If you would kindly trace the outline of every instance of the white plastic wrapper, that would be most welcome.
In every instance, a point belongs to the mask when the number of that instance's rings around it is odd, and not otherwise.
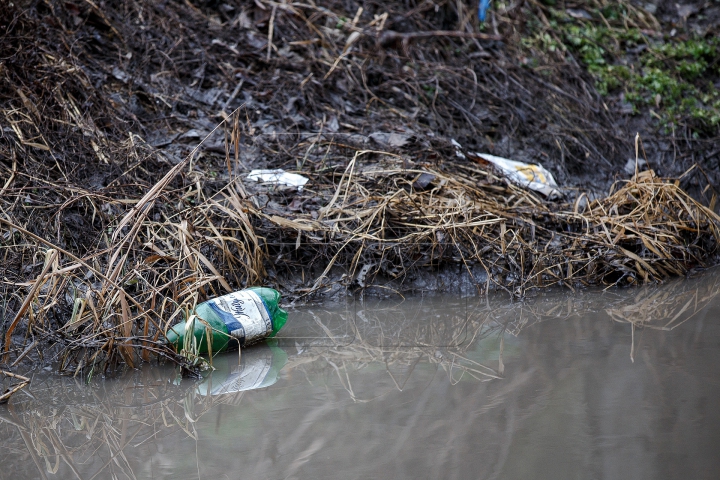
[[[281,185],[298,188],[298,191],[301,191],[304,185],[308,182],[308,178],[301,175],[286,172],[282,169],[268,170],[261,170],[252,170],[246,179],[250,180],[259,181],[277,185]]]
[[[558,198],[562,196],[554,179],[551,173],[540,165],[529,164],[487,154],[474,153],[474,155],[494,164],[496,167],[500,168],[507,177],[516,183],[521,185],[531,190],[539,192],[551,199]]]
[[[491,163],[501,170],[510,180],[524,187],[541,193],[550,199],[558,198],[562,196],[558,186],[551,173],[540,165],[530,164],[488,154],[474,153],[468,152],[469,156],[481,159]],[[468,158],[462,151],[462,147],[455,139],[451,140],[452,145],[456,147],[456,155],[461,158]]]

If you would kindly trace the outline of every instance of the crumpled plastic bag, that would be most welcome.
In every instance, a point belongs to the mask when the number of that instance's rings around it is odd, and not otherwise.
[[[558,190],[558,186],[551,173],[541,165],[529,164],[500,157],[488,154],[475,153],[476,156],[490,162],[500,169],[511,180],[531,190],[536,191],[541,193],[550,199],[558,198],[562,196],[561,192]]]
[[[308,182],[308,178],[298,174],[288,173],[281,169],[267,170],[259,169],[261,170],[252,170],[246,179],[269,183],[277,185],[281,185],[298,188],[298,191],[302,191],[304,185]]]
[[[492,155],[473,152],[468,152],[467,157],[462,151],[461,145],[453,139],[451,143],[456,147],[456,153],[458,157],[465,158],[469,157],[479,163],[487,162],[492,164],[497,168],[510,180],[526,188],[543,194],[549,199],[555,199],[563,196],[552,174],[541,165],[529,164]]]

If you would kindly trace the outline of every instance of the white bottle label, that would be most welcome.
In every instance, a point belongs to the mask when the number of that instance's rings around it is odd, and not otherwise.
[[[255,292],[248,290],[243,290],[225,295],[209,301],[210,306],[221,316],[231,336],[240,340],[241,345],[247,345],[267,337],[272,331],[272,322],[268,312],[262,300]]]

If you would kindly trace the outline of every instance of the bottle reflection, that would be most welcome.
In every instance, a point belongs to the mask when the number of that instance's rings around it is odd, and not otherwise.
[[[235,393],[267,387],[276,383],[280,371],[287,362],[287,354],[279,347],[265,343],[253,346],[242,350],[240,356],[237,351],[219,355],[213,359],[213,366],[215,370],[196,387],[198,394],[205,396],[209,395],[214,396]]]

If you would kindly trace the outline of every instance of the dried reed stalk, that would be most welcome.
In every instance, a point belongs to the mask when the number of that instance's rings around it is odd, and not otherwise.
[[[705,208],[675,183],[644,172],[617,186],[610,196],[572,205],[551,204],[486,169],[454,158],[454,149],[435,133],[404,148],[369,149],[353,132],[367,132],[400,122],[420,133],[428,128],[416,118],[433,118],[439,131],[458,131],[473,139],[509,130],[563,159],[559,169],[591,159],[609,173],[614,159],[629,149],[628,139],[618,138],[611,120],[579,70],[572,66],[573,81],[554,87],[528,69],[513,66],[508,53],[479,44],[497,37],[475,34],[463,3],[444,6],[459,17],[458,33],[450,33],[424,5],[402,17],[417,27],[414,33],[392,34],[392,17],[406,6],[387,4],[370,16],[356,5],[271,4],[264,47],[234,48],[239,39],[233,28],[215,28],[206,9],[178,1],[161,8],[142,0],[99,10],[91,1],[72,8],[53,0],[24,7],[7,4],[0,55],[7,60],[0,71],[0,114],[4,127],[0,148],[0,266],[7,288],[2,325],[4,360],[42,358],[58,360],[63,370],[90,375],[157,355],[188,363],[163,343],[166,327],[191,312],[198,301],[249,285],[269,282],[283,290],[283,278],[308,275],[306,283],[283,291],[295,298],[322,292],[343,270],[345,286],[367,286],[393,279],[401,289],[403,280],[417,272],[459,265],[474,275],[478,290],[502,289],[519,298],[532,288],[552,286],[623,285],[662,281],[715,263],[719,225],[711,200]],[[219,113],[229,130],[223,156],[216,155],[218,146],[198,145],[186,157],[147,143],[138,133],[170,129],[166,145],[174,147],[198,122],[242,103],[236,97],[251,78],[226,66],[241,61],[256,66],[258,57],[266,63],[253,73],[259,99],[266,84],[276,86],[265,111],[298,112],[276,119],[284,131],[262,134],[257,111]],[[269,161],[275,168],[299,164],[311,181],[302,193],[243,184],[241,149],[251,147],[256,154],[247,161]],[[397,40],[425,38],[402,55],[391,48],[376,48],[384,33]],[[347,108],[369,114],[348,116],[330,101],[327,91],[349,91]],[[206,83],[236,89],[224,102],[207,96]],[[255,27],[245,25],[242,42],[261,34]],[[299,55],[310,71],[298,73],[292,55]],[[562,80],[572,67],[552,70],[550,79]],[[507,40],[516,29],[512,22],[499,26]],[[301,89],[302,109],[286,95]],[[56,252],[51,266],[41,260],[48,251]],[[114,37],[97,36],[97,29],[113,31]],[[415,182],[423,175],[432,179],[425,187]],[[420,57],[412,49],[432,44]],[[173,77],[167,83],[149,70]],[[312,122],[323,117],[319,133]],[[319,21],[342,26],[330,30]],[[240,14],[229,24],[245,22]],[[192,28],[211,24],[209,31]]]
[[[2,370],[0,370],[0,375],[6,377],[20,380],[20,382],[8,388],[4,391],[0,393],[0,404],[7,403],[12,395],[18,391],[25,387],[30,383],[30,379],[21,375],[16,374]]]

